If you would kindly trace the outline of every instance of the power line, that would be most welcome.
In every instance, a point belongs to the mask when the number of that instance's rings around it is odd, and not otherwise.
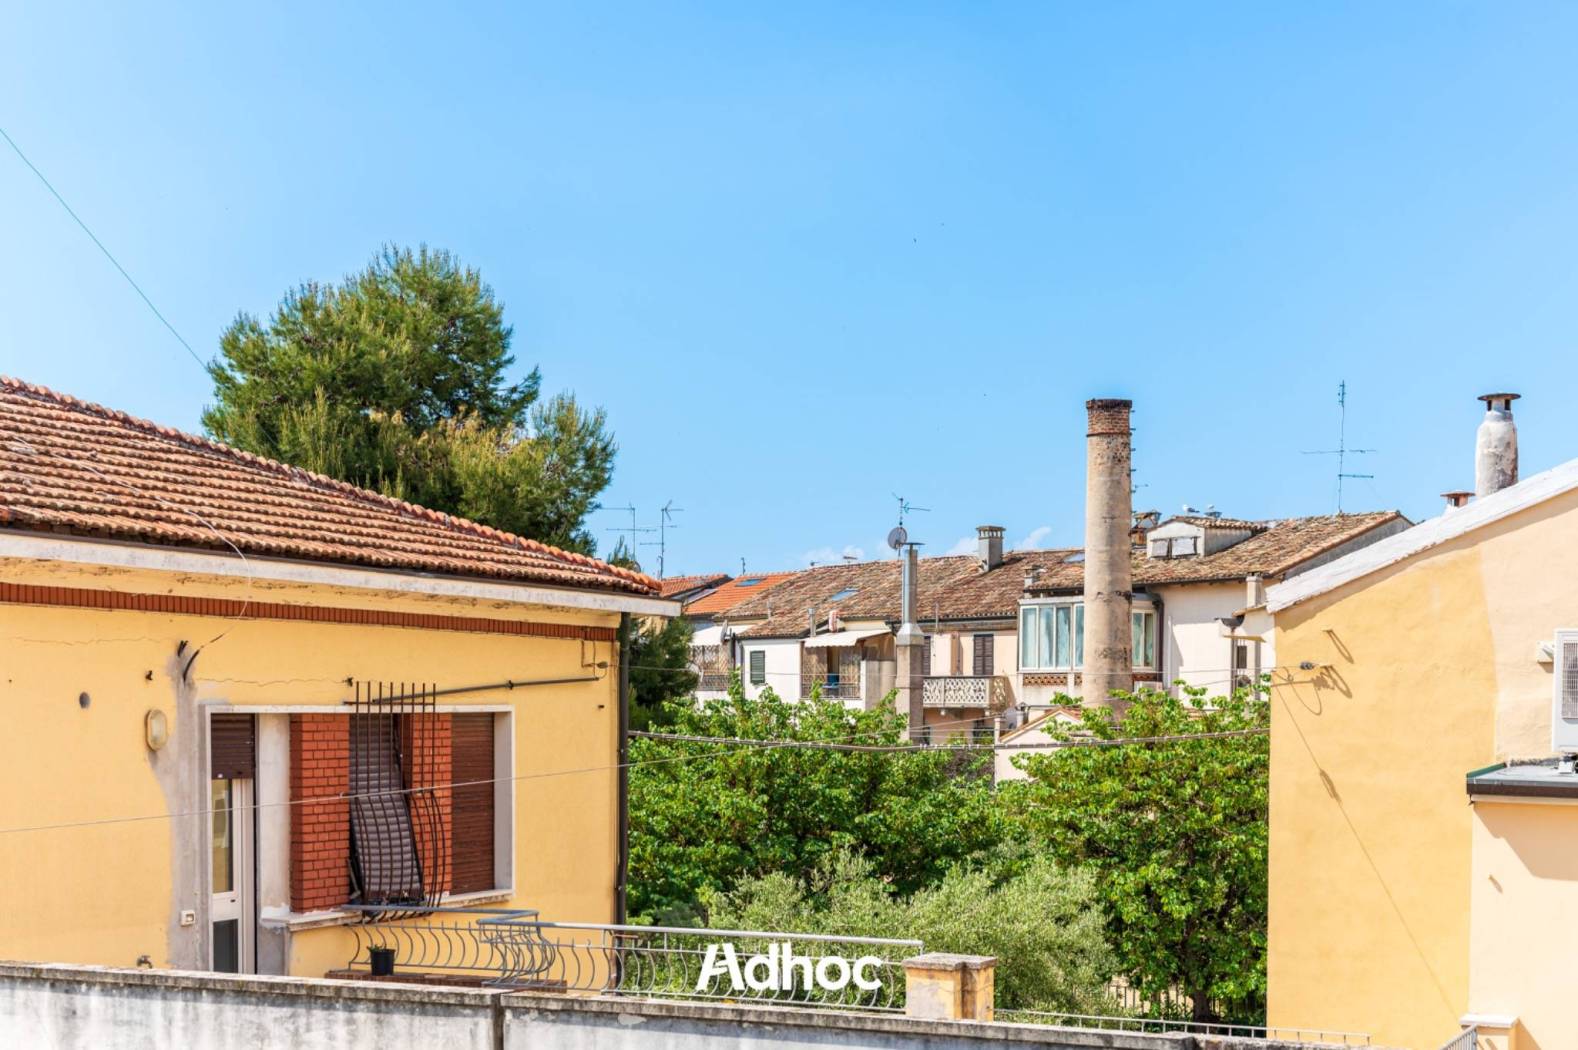
[[[746,750],[759,750],[764,741],[754,741],[754,748],[737,748],[732,750],[684,755],[599,766],[490,778],[436,785],[358,793],[344,793],[276,802],[254,803],[249,807],[254,810],[376,798],[387,798],[464,787],[516,782],[659,765],[722,757]],[[52,824],[0,828],[0,835],[60,830],[211,816],[211,809],[181,812],[105,818]],[[835,742],[871,735],[877,731],[871,730],[827,738],[824,742]],[[940,723],[939,726],[972,722],[974,719]]]
[[[1267,728],[1143,737],[1101,738],[1087,738],[1020,744],[865,745],[811,741],[783,741],[759,742],[758,746],[775,749],[795,749],[876,753],[1003,750],[1051,750],[1084,747],[1106,747],[1136,744],[1153,744],[1266,735],[1271,731]],[[750,742],[745,738],[713,737],[638,731],[632,731],[628,734],[632,737],[682,742],[729,744],[741,744]]]
[[[30,169],[50,193],[123,277],[156,317],[181,344],[196,363],[207,373],[209,368],[187,341],[157,307],[138,284],[57,190],[43,173],[33,163],[4,129],[0,127],[0,134],[26,166]]]

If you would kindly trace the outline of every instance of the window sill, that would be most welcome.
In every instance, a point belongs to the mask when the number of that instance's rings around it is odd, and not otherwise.
[[[314,929],[362,923],[364,916],[360,913],[334,909],[328,909],[303,913],[276,909],[264,909],[259,916],[259,925],[267,929],[283,930],[294,933]],[[439,907],[464,908],[508,901],[515,896],[514,889],[496,889],[443,896]]]
[[[515,894],[513,889],[496,889],[492,890],[475,891],[459,894],[445,895],[442,900],[442,906],[449,907],[461,907],[504,902],[513,898]]]

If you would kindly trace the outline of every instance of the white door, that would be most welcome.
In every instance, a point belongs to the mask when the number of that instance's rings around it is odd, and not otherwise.
[[[211,783],[212,824],[211,839],[211,968],[217,972],[255,973],[254,809],[253,804],[253,781],[249,779],[213,779]]]

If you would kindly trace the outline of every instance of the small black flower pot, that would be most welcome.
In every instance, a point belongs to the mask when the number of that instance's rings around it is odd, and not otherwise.
[[[395,966],[395,949],[391,947],[370,947],[369,952],[371,976],[390,976],[394,974]]]

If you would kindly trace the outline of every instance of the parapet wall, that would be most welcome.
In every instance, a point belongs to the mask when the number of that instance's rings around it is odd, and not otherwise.
[[[221,1050],[293,1050],[305,1046],[352,1050],[425,1050],[669,1050],[680,1046],[702,1050],[806,1050],[834,1047],[864,1050],[1058,1050],[1093,1048],[1134,1050],[1301,1050],[1314,1044],[1060,1028],[967,1021],[933,1021],[893,1015],[708,1003],[536,994],[344,980],[241,976],[51,964],[0,963],[0,1047],[93,1047],[97,1050],[133,1050],[172,1046]]]

